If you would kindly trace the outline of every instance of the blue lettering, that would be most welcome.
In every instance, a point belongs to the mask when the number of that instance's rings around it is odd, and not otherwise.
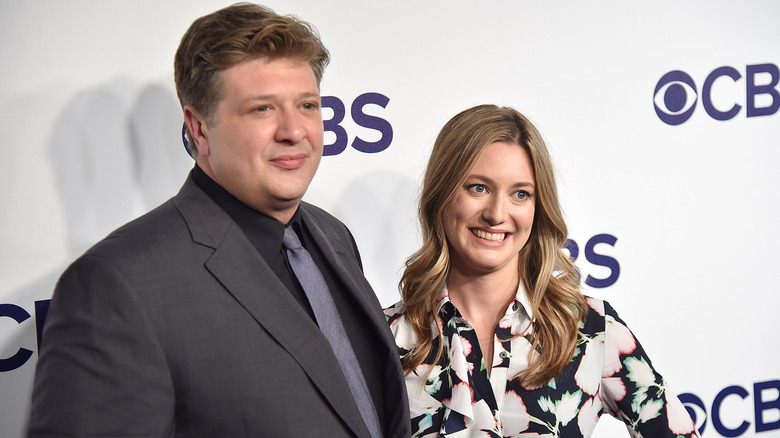
[[[563,247],[563,249],[567,250],[569,252],[569,256],[572,260],[572,262],[576,262],[577,259],[579,254],[579,248],[577,244],[574,240],[568,239],[567,239]]]
[[[322,104],[323,108],[331,108],[334,113],[332,119],[323,120],[324,126],[324,130],[332,132],[336,135],[336,139],[331,145],[324,145],[323,152],[323,156],[337,155],[341,153],[346,149],[348,142],[348,136],[346,131],[340,124],[344,119],[346,113],[344,104],[339,98],[332,96],[322,96]]]
[[[31,350],[20,348],[15,354],[8,358],[0,359],[0,372],[10,371],[18,368],[25,364],[33,354]],[[0,304],[0,317],[10,317],[20,324],[32,316],[24,309],[14,304]]]
[[[375,142],[369,142],[365,141],[359,137],[354,138],[352,145],[355,149],[365,153],[375,153],[383,151],[389,147],[393,138],[393,130],[391,124],[384,119],[363,113],[364,106],[371,104],[376,104],[385,109],[390,99],[380,93],[364,93],[356,98],[351,107],[351,114],[353,121],[360,126],[378,131],[382,134],[381,138]]]
[[[747,66],[747,117],[752,117],[770,115],[776,113],[780,107],[780,95],[775,88],[780,80],[780,72],[775,64],[761,64],[759,65],[751,65]],[[769,94],[772,98],[772,102],[769,106],[757,108],[755,105],[755,96],[759,94]],[[765,85],[755,85],[755,76],[759,73],[768,73],[771,77],[770,83]]]
[[[718,433],[725,437],[736,437],[743,434],[751,424],[744,420],[736,429],[730,429],[723,425],[720,418],[721,405],[727,396],[732,395],[737,395],[744,399],[749,395],[745,389],[739,386],[729,386],[718,393],[713,402],[711,414],[712,414],[712,424]]]
[[[653,96],[653,101],[657,115],[661,121],[669,125],[678,125],[687,121],[691,116],[696,106],[697,96],[696,85],[690,75],[682,71],[676,70],[667,73],[660,79],[656,85]],[[780,70],[777,65],[771,63],[746,65],[746,111],[747,117],[753,117],[773,115],[780,110],[780,93],[777,88],[780,81]],[[743,107],[735,102],[727,111],[716,108],[712,99],[713,87],[717,79],[725,76],[736,82],[742,78],[742,74],[733,67],[729,66],[722,66],[714,70],[706,77],[701,92],[701,102],[707,114],[714,119],[720,121],[726,121],[734,118]],[[764,95],[769,98],[769,103],[759,107],[756,102],[756,96]],[[763,79],[761,84],[757,84],[757,76],[762,75],[768,76],[768,81]]]
[[[776,410],[780,413],[780,380],[775,380],[771,381],[761,382],[754,384],[754,396],[755,418],[755,424],[756,432],[761,432],[780,429],[780,418],[774,422],[765,423],[763,417],[763,413],[768,410]],[[762,392],[768,389],[774,389],[778,395],[774,400],[764,401]]]
[[[715,70],[707,76],[702,89],[702,103],[705,110],[712,118],[722,121],[728,120],[734,117],[740,110],[742,106],[735,104],[727,111],[723,112],[716,109],[712,103],[711,96],[711,88],[716,79],[723,76],[727,76],[736,81],[741,78],[741,74],[737,70],[732,67],[724,66]]]
[[[597,266],[601,266],[609,268],[611,272],[607,278],[601,279],[588,275],[585,281],[586,285],[596,288],[605,288],[614,284],[618,279],[620,271],[620,267],[618,262],[615,258],[597,253],[595,250],[596,245],[601,244],[607,244],[614,247],[617,241],[617,237],[607,234],[598,234],[590,239],[587,243],[585,249],[585,257],[591,263]]]
[[[43,330],[44,324],[47,316],[50,303],[51,300],[42,300],[34,302],[35,306],[37,344],[39,351],[42,342]]]

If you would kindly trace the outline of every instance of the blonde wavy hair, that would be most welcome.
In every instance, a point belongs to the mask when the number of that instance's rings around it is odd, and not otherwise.
[[[518,267],[523,288],[527,292],[535,320],[533,324],[533,348],[528,368],[521,376],[527,385],[541,385],[558,376],[574,355],[577,345],[578,323],[584,320],[587,310],[585,299],[580,290],[579,275],[572,261],[562,249],[568,233],[559,203],[551,157],[539,132],[527,118],[513,108],[490,105],[480,105],[461,112],[447,122],[436,139],[424,177],[419,204],[419,216],[423,242],[421,248],[408,258],[399,286],[408,319],[417,335],[418,343],[403,359],[404,373],[409,374],[432,353],[435,337],[431,327],[436,327],[441,338],[441,321],[435,307],[450,271],[450,255],[443,224],[443,213],[458,187],[463,185],[470,170],[488,146],[496,142],[518,144],[529,152],[536,177],[535,217],[529,240],[521,250]],[[433,360],[438,361],[444,350],[440,341]]]

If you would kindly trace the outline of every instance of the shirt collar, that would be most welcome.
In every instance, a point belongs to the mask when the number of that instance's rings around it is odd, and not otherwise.
[[[518,312],[524,312],[527,316],[529,320],[534,320],[531,303],[521,284],[519,284],[514,299],[510,302],[504,316],[512,316]],[[445,283],[436,306],[438,314],[443,315],[442,311],[444,307],[448,302],[454,309],[454,307],[449,298],[447,287]]]
[[[197,185],[232,218],[265,259],[268,260],[281,250],[285,225],[273,218],[251,208],[236,198],[205,173],[202,169],[195,165],[192,172],[192,176]],[[298,208],[288,225],[296,223],[299,228],[302,222],[300,210]]]

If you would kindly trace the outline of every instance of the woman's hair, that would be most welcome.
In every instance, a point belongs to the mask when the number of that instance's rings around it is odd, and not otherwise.
[[[579,286],[579,275],[572,261],[562,249],[567,237],[567,229],[559,203],[552,162],[546,146],[538,131],[528,119],[512,108],[481,104],[457,114],[444,125],[435,142],[424,177],[419,206],[419,217],[422,233],[423,246],[408,259],[399,286],[408,319],[417,335],[418,345],[404,357],[404,371],[408,375],[430,355],[434,346],[432,328],[436,327],[441,337],[441,321],[435,307],[449,275],[450,255],[443,224],[443,212],[458,188],[463,185],[471,169],[487,147],[497,141],[520,145],[529,152],[536,178],[535,212],[533,226],[527,244],[520,250],[519,269],[522,286],[528,295],[535,320],[533,326],[533,351],[529,359],[530,367],[521,375],[526,383],[540,385],[559,375],[574,354],[577,346],[578,323],[585,318],[587,307]],[[439,341],[435,356],[436,362],[441,357],[443,346]]]
[[[177,93],[182,107],[189,105],[197,109],[207,120],[212,121],[216,105],[221,98],[220,72],[245,61],[263,58],[271,60],[281,58],[295,58],[306,62],[311,66],[318,85],[329,60],[329,53],[322,43],[316,30],[312,25],[293,16],[282,16],[267,8],[256,4],[238,3],[199,18],[193,22],[182,38],[174,58],[174,75]],[[187,132],[190,148],[196,148],[191,135]]]

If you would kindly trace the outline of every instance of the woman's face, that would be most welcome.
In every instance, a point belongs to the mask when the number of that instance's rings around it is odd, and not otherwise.
[[[479,275],[504,270],[517,272],[519,252],[527,241],[531,232],[535,211],[536,181],[530,157],[526,149],[519,145],[499,142],[489,145],[470,171],[464,185],[457,188],[454,196],[444,209],[444,229],[449,245],[452,270],[465,275]]]

